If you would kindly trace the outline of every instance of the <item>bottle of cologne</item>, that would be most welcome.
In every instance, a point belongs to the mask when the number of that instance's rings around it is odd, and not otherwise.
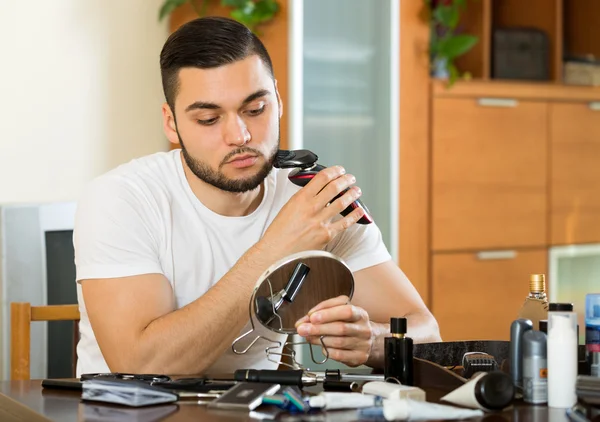
[[[545,274],[533,274],[530,276],[529,287],[529,294],[525,300],[517,316],[518,319],[528,319],[532,321],[534,331],[535,330],[539,330],[539,320],[547,320],[548,306],[548,301],[546,293],[545,278]]]
[[[413,339],[406,336],[407,328],[407,322],[406,318],[391,318],[390,323],[390,327],[391,337],[386,337],[384,344],[385,361],[384,366],[384,375],[386,381],[392,378],[398,381],[403,385],[412,386],[413,384]]]

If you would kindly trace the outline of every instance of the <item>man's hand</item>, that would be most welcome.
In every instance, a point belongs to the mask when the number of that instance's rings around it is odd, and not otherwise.
[[[326,347],[330,358],[352,367],[358,366],[366,363],[369,358],[375,336],[367,313],[364,309],[351,305],[347,296],[340,296],[320,303],[314,308],[309,311],[308,315],[296,322],[298,334],[314,345],[322,346],[321,341],[323,335],[323,343]]]
[[[351,187],[355,182],[354,176],[345,173],[344,169],[336,165],[325,169],[318,173],[309,183],[294,194],[278,214],[256,246],[272,257],[281,258],[299,252],[307,250],[320,250],[338,234],[356,223],[364,214],[364,210],[359,207],[343,218],[333,219],[361,195],[359,187]],[[342,196],[331,202],[337,195],[345,189],[349,189]]]

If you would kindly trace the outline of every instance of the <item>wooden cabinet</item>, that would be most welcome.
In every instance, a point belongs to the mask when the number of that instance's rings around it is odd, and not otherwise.
[[[561,103],[557,102],[550,105],[551,173],[551,241],[553,245],[600,242],[600,102],[567,102]]]
[[[451,251],[543,246],[547,244],[547,103],[506,99],[466,98],[435,98],[433,104],[432,160],[432,246],[434,251]]]
[[[496,256],[472,253],[439,253],[433,255],[432,282],[433,301],[431,309],[438,321],[443,341],[466,340],[509,340],[511,322],[515,319],[528,294],[529,275],[538,272],[545,273],[547,266],[547,253],[545,248],[531,250],[505,252]]]

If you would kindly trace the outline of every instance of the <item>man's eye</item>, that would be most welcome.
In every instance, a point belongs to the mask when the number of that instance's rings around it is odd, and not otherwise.
[[[217,117],[213,118],[204,120],[197,120],[198,123],[202,125],[208,126],[212,125],[217,122],[218,118],[219,117]]]
[[[263,106],[257,109],[248,110],[247,113],[251,116],[255,116],[259,115],[264,112],[265,108],[265,105],[263,105]]]

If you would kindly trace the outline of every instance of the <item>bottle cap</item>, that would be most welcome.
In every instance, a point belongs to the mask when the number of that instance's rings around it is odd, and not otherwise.
[[[572,312],[574,308],[572,303],[550,303],[549,306],[549,310],[550,312],[554,311],[563,312]]]
[[[545,275],[543,274],[531,274],[530,277],[530,281],[529,286],[530,292],[535,293],[540,293],[545,292]]]
[[[532,330],[529,330],[523,334],[523,357],[537,356],[541,356],[546,357],[547,351],[547,337],[544,332]]]
[[[510,404],[514,398],[515,390],[514,385],[509,375],[500,371],[492,371],[481,377],[476,383],[474,391],[475,392],[475,396],[480,405],[490,410],[502,410]]]
[[[391,318],[390,323],[390,333],[393,334],[406,334],[407,330],[407,319],[405,318]]]

